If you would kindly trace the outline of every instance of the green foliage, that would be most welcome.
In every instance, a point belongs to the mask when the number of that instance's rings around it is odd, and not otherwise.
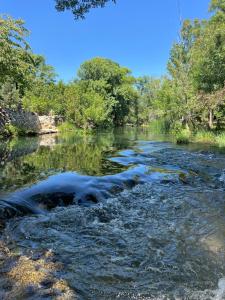
[[[130,74],[129,70],[108,59],[100,58],[95,58],[82,64],[78,72],[79,80],[68,85],[65,91],[66,107],[66,116],[69,121],[74,123],[77,127],[86,128],[84,129],[91,128],[115,125],[123,125],[128,118],[131,103],[137,99],[137,93],[133,87],[134,79]]]
[[[52,106],[51,102],[54,97],[54,102],[57,102],[56,96],[59,95],[58,90],[54,88],[55,73],[53,68],[45,63],[45,60],[42,56],[33,54],[26,40],[29,33],[27,29],[24,26],[24,20],[16,20],[8,16],[0,16],[0,105],[4,107],[16,109],[19,106],[21,106],[21,100],[24,95],[24,108],[42,113],[46,113]]]
[[[221,147],[225,147],[225,133],[220,133],[222,134],[217,135],[215,139],[218,146]]]
[[[127,81],[127,75],[130,74],[130,70],[126,68],[122,67],[117,63],[116,63],[111,60],[103,58],[97,57],[95,58],[90,60],[83,63],[78,71],[78,77],[82,80],[92,80],[96,81],[100,80],[104,80],[109,84],[109,88],[122,84],[122,83]]]
[[[23,94],[25,88],[29,86],[32,75],[34,71],[34,65],[31,52],[28,43],[26,42],[26,38],[28,34],[27,30],[24,26],[24,21],[19,19],[15,20],[8,16],[0,16],[0,86],[2,86],[6,81],[10,80],[14,84],[21,94]]]
[[[7,124],[5,130],[7,135],[16,137],[18,136],[22,136],[26,134],[26,132],[24,130],[17,127],[11,124]]]
[[[185,129],[183,129],[175,136],[176,140],[176,143],[179,144],[188,144],[190,142],[190,138],[191,134],[189,130]]]
[[[216,145],[220,147],[225,147],[225,134],[223,133],[216,134],[215,132],[203,130],[195,132],[196,133],[191,134],[190,130],[185,129],[181,129],[183,130],[177,132],[175,135],[176,142],[179,144],[186,144],[190,142],[199,143]],[[175,133],[173,132],[172,132],[173,134]]]
[[[138,122],[142,124],[147,124],[156,118],[160,116],[160,113],[157,104],[160,88],[161,90],[161,82],[163,82],[159,79],[156,79],[148,76],[145,76],[137,78],[136,83],[136,87],[138,91],[139,95],[137,112],[138,114]]]
[[[171,127],[170,132],[175,139],[176,143],[179,144],[188,144],[190,142],[191,136],[191,132],[189,128],[183,128],[182,124],[178,121],[174,123],[172,129]]]
[[[74,123],[77,127],[86,129],[95,127],[103,125],[103,123],[107,121],[107,109],[106,104],[102,95],[94,91],[84,90],[82,84],[78,83],[74,83],[69,85],[66,89],[65,93],[66,107],[66,117],[70,122]]]
[[[2,86],[0,90],[0,106],[2,107],[16,109],[21,103],[18,89],[16,89],[16,85],[10,80],[8,79]]]
[[[107,2],[117,2],[114,0],[55,0],[56,2],[56,9],[59,11],[71,10],[73,14],[75,19],[83,19],[86,13],[88,13],[90,9],[96,8],[99,7],[104,7]]]
[[[209,20],[185,20],[181,29],[179,42],[175,43],[172,47],[168,64],[168,68],[169,76],[163,77],[159,84],[153,79],[147,81],[145,77],[139,80],[137,85],[139,93],[139,118],[144,123],[148,122],[152,119],[163,118],[170,124],[170,129],[176,128],[177,124],[180,123],[179,133],[184,129],[189,128],[194,131],[201,129],[223,129],[225,126],[225,25],[225,4],[224,0],[212,0],[209,9],[214,13]]]
[[[193,138],[193,142],[194,141],[202,143],[214,143],[215,141],[215,134],[213,132],[207,131],[197,131],[197,134],[196,132]]]
[[[201,34],[196,41],[191,50],[192,64],[192,69],[193,73],[194,83],[197,89],[210,93],[224,87],[225,65],[225,18],[221,21],[215,21],[215,19],[210,20],[203,28],[201,31]]]
[[[225,1],[223,0],[212,0],[210,6],[210,11],[220,11],[224,13],[225,13]]]
[[[64,132],[72,131],[76,130],[76,129],[74,125],[68,122],[64,122],[58,126],[58,130],[63,133]]]
[[[64,105],[64,100],[63,98],[65,87],[64,83],[62,81],[55,83],[56,74],[53,67],[46,64],[44,57],[39,55],[33,55],[33,59],[35,67],[35,70],[32,76],[29,88],[26,89],[25,94],[22,101],[24,109],[35,112],[41,115],[47,114],[52,111],[57,114],[63,115],[65,110]]]
[[[49,114],[50,111],[54,111],[54,113],[59,115],[63,115],[65,114],[64,91],[65,88],[63,83],[45,83],[38,80],[37,80],[33,83],[32,88],[32,90],[27,90],[24,97],[23,98],[23,105],[24,109],[31,111],[36,112],[41,115]]]
[[[132,111],[131,106],[137,99],[137,93],[133,86],[134,82],[134,78],[130,74],[129,70],[110,60],[101,58],[95,58],[82,64],[78,72],[79,79],[66,85],[62,82],[54,83],[55,76],[53,69],[46,65],[44,60],[41,56],[36,56],[36,71],[35,76],[32,82],[32,88],[26,90],[25,96],[23,98],[23,107],[28,110],[42,114],[48,114],[51,110],[56,114],[64,116],[67,121],[74,124],[77,128],[89,129],[97,127],[103,127],[115,125],[122,125],[128,120],[130,112]]]
[[[32,57],[34,64],[35,68],[34,71],[34,78],[33,80],[37,81],[37,80],[43,83],[51,83],[55,82],[55,79],[57,75],[55,72],[54,67],[50,66],[52,65],[47,65],[44,57],[40,55],[33,54]]]
[[[169,125],[164,118],[160,118],[162,119],[157,119],[150,122],[148,126],[153,133],[164,134],[168,133],[169,131]]]

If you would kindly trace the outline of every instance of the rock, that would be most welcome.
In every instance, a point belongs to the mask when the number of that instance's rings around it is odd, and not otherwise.
[[[179,176],[179,180],[184,184],[189,184],[190,182],[190,178],[188,178],[188,176],[184,173],[180,173]]]
[[[5,130],[7,125],[12,125],[19,129],[19,131],[20,131],[26,134],[41,134],[56,133],[58,132],[57,125],[61,123],[63,121],[61,117],[53,115],[48,115],[40,116],[35,113],[31,112],[28,112],[22,109],[15,110],[9,109],[4,109],[0,107],[0,134],[3,134],[7,131]]]
[[[44,288],[48,288],[52,287],[52,285],[56,282],[51,278],[47,278],[45,279],[40,283]]]

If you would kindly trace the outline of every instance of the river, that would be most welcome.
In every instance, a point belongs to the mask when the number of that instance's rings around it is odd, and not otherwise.
[[[183,146],[173,144],[170,137],[152,133],[149,129],[137,128],[125,128],[114,130],[97,132],[91,136],[72,133],[15,139],[0,143],[0,222],[1,226],[0,253],[0,299],[148,299],[182,299],[220,300],[225,299],[225,150],[207,145],[194,144]]]

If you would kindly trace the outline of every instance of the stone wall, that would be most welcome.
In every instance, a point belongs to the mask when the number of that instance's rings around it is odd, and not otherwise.
[[[39,134],[54,133],[58,132],[58,130],[56,126],[63,120],[57,116],[51,116],[53,115],[45,116],[39,116],[35,113],[29,112],[22,110],[14,110],[4,109],[0,107],[0,134],[4,134],[6,127],[11,124],[12,125],[16,127],[22,132],[26,134]]]

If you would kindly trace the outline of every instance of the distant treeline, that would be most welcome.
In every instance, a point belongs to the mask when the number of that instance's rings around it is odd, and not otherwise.
[[[33,53],[26,40],[28,33],[22,20],[15,20],[8,16],[0,18],[0,106],[17,109],[19,107],[42,114],[55,113],[63,116],[69,122],[80,128],[89,128],[115,126],[120,126],[126,124],[148,124],[153,120],[163,120],[168,129],[180,130],[185,127],[194,130],[201,128],[210,129],[220,129],[225,127],[225,4],[224,0],[212,0],[210,4],[211,17],[207,20],[185,20],[181,28],[179,41],[172,46],[168,66],[168,74],[159,79],[146,76],[138,78],[133,77],[130,70],[109,59],[97,57],[83,63],[78,71],[76,79],[68,83],[61,81],[56,81],[56,74],[53,67],[46,64],[45,59],[41,56]]]

